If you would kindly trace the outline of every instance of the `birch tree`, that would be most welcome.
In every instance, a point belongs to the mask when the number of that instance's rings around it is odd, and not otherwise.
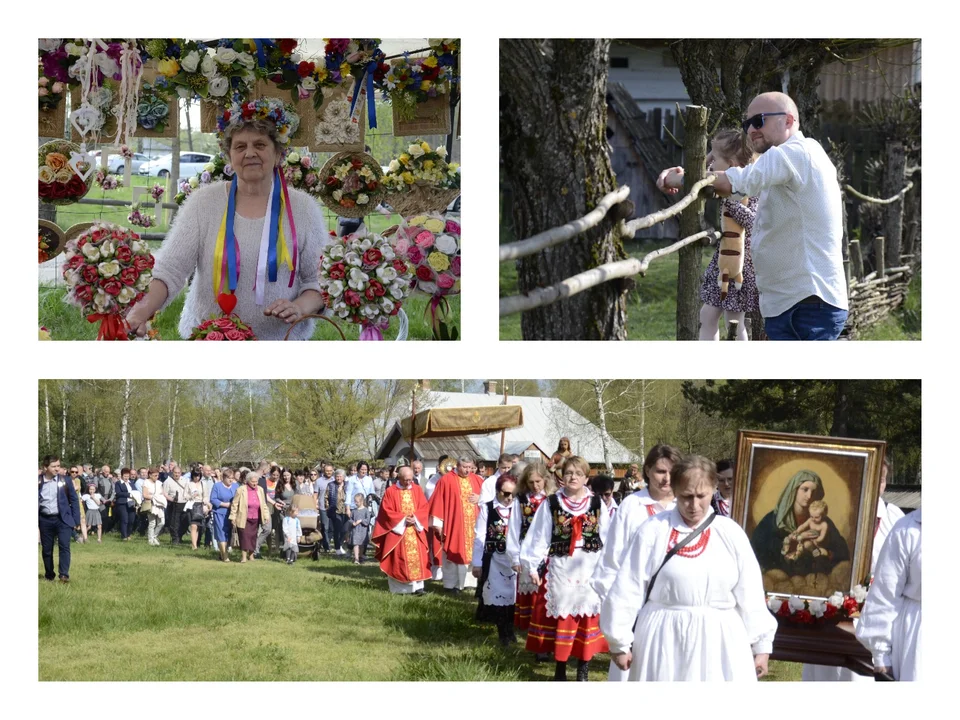
[[[125,465],[127,459],[128,433],[130,418],[131,394],[131,380],[127,378],[124,382],[123,393],[123,409],[121,419],[120,444],[119,451],[118,467]]]

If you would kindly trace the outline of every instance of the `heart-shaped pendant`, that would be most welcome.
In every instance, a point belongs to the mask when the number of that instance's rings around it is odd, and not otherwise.
[[[237,297],[232,293],[220,293],[217,298],[217,303],[225,315],[230,315],[236,307],[237,301]]]
[[[103,121],[103,116],[100,110],[95,107],[88,102],[84,102],[81,106],[72,112],[70,116],[71,124],[83,138],[102,127]]]
[[[71,152],[71,157],[68,164],[81,179],[86,182],[96,169],[95,164],[96,159],[91,153],[81,152]]]

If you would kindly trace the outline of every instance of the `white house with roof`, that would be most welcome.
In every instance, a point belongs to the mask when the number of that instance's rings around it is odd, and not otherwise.
[[[605,461],[600,428],[557,398],[525,396],[509,396],[505,404],[521,406],[523,418],[522,427],[505,429],[504,452],[515,453],[528,460],[546,459],[556,451],[560,438],[565,436],[570,439],[572,451],[585,459],[593,466],[603,466]],[[501,436],[500,431],[488,434],[416,439],[414,443],[414,455],[423,461],[426,473],[433,473],[442,454],[453,458],[467,456],[495,463],[500,454]],[[496,390],[496,381],[487,381],[480,393],[430,391],[431,408],[467,408],[504,405],[504,395]],[[390,464],[408,456],[409,442],[401,433],[401,416],[393,420],[393,426],[374,457]],[[608,434],[606,440],[611,463],[625,466],[638,460],[637,456]]]

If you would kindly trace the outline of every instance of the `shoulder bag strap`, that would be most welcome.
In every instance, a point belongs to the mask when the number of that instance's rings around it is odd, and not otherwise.
[[[679,542],[669,551],[657,570],[653,575],[647,587],[643,604],[645,605],[649,599],[656,580],[660,572],[668,561],[679,551],[703,533],[717,516],[715,512],[703,523],[698,528],[687,535],[684,539]]]

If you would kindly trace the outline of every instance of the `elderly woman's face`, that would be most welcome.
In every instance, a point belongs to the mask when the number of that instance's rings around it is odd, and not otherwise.
[[[259,183],[271,174],[279,159],[273,140],[268,135],[249,128],[245,128],[236,132],[232,137],[230,148],[230,163],[236,172],[240,180],[250,183]]]
[[[688,527],[695,527],[706,517],[715,488],[702,473],[695,472],[677,487],[675,494],[677,503],[677,508]]]
[[[249,486],[254,487],[257,483],[259,479],[258,475],[254,473],[249,473],[246,477],[246,482]]]
[[[817,486],[813,481],[805,481],[797,489],[795,500],[795,504],[803,508],[807,508],[812,500],[814,492]]]

